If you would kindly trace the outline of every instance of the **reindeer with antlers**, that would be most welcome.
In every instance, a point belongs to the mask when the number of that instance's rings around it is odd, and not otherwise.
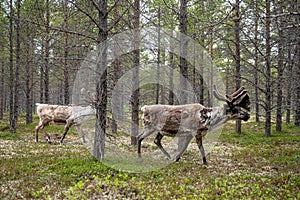
[[[222,96],[215,87],[213,92],[216,98],[226,102],[224,105],[216,107],[208,108],[200,104],[174,105],[146,105],[141,108],[143,113],[142,117],[144,128],[141,134],[137,137],[138,145],[138,155],[141,156],[141,141],[157,131],[158,131],[154,142],[167,157],[176,161],[178,161],[183,153],[187,148],[192,138],[195,137],[201,154],[202,154],[203,164],[207,165],[205,153],[202,142],[202,138],[206,135],[207,132],[212,130],[225,123],[229,120],[242,120],[247,121],[250,117],[247,111],[250,111],[250,103],[249,96],[244,87],[242,87],[230,95]],[[164,136],[175,137],[181,137],[184,141],[181,149],[177,155],[173,158],[171,158],[170,154],[165,150],[161,144],[161,140]]]

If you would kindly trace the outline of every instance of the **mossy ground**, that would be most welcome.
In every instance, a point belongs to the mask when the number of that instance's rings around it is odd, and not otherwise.
[[[227,124],[214,147],[207,156],[209,166],[203,166],[201,157],[196,148],[190,147],[180,161],[169,165],[159,170],[146,173],[131,173],[118,171],[107,166],[92,157],[88,151],[82,144],[75,128],[72,128],[65,141],[65,145],[58,145],[56,135],[60,137],[62,126],[53,126],[47,127],[47,131],[52,133],[53,144],[47,144],[40,133],[40,143],[34,143],[34,128],[37,123],[36,117],[33,124],[27,126],[20,122],[17,134],[11,134],[7,128],[7,121],[1,121],[0,130],[0,199],[131,199],[300,199],[300,131],[299,127],[284,124],[282,133],[273,131],[272,136],[268,138],[264,136],[264,124],[252,122],[243,124],[243,134],[234,133],[234,124]]]

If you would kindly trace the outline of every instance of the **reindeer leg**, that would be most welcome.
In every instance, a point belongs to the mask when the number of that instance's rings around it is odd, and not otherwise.
[[[52,143],[50,137],[50,135],[44,130],[44,126],[43,125],[42,129],[45,137],[48,143],[51,144]]]
[[[198,134],[194,137],[196,137],[197,144],[201,153],[203,160],[203,164],[206,165],[207,165],[207,164],[204,148],[202,142],[202,134],[200,134],[202,133]]]
[[[77,125],[78,132],[79,132],[82,139],[82,142],[85,143],[87,142],[85,138],[85,135],[82,130],[81,125]]]
[[[63,144],[63,141],[69,129],[73,124],[73,122],[69,120],[68,121],[67,119],[66,124],[64,128],[64,131],[59,143],[62,144]]]
[[[35,142],[38,143],[38,135],[39,129],[40,129],[44,127],[42,123],[40,122],[38,126],[35,127]]]
[[[142,140],[151,135],[155,130],[155,129],[151,128],[153,129],[150,129],[144,128],[143,132],[139,135],[137,136],[138,146],[138,157],[141,157],[141,144]]]
[[[158,133],[154,141],[154,142],[166,156],[170,159],[171,159],[171,157],[167,151],[165,150],[161,144],[161,140],[163,137],[163,136],[159,131]]]
[[[50,121],[44,120],[46,121],[40,121],[39,125],[37,127],[36,125],[35,132],[35,140],[37,144],[38,142],[38,133],[40,129],[43,131],[44,136],[46,139],[48,143],[52,143],[51,142],[49,134],[44,130],[45,125]]]
[[[184,141],[185,140],[179,153],[176,155],[174,160],[177,162],[179,161],[182,155],[185,151],[187,149],[188,145],[192,139],[194,137],[191,135],[187,135],[189,136],[184,137]]]

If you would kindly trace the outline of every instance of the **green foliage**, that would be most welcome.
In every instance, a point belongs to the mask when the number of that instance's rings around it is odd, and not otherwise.
[[[199,153],[190,149],[178,163],[173,163],[162,169],[148,173],[130,173],[113,170],[93,158],[82,145],[68,142],[64,145],[50,145],[44,142],[37,144],[33,143],[34,139],[33,131],[34,125],[22,126],[21,132],[10,137],[9,133],[1,134],[0,191],[0,198],[11,199],[22,198],[32,198],[51,199],[56,198],[79,199],[99,199],[103,198],[126,199],[166,199],[170,198],[179,199],[242,199],[246,198],[253,199],[296,199],[300,197],[300,178],[298,169],[300,157],[300,132],[298,127],[288,125],[283,127],[283,132],[275,132],[271,138],[265,138],[263,131],[263,124],[251,122],[244,125],[242,134],[234,133],[234,127],[230,124],[225,126],[219,138],[219,143],[208,156],[209,166],[204,168]],[[53,127],[47,131],[54,131],[62,127]]]

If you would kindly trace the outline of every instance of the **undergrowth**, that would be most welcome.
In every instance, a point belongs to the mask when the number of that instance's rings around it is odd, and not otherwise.
[[[36,117],[32,125],[20,124],[17,133],[12,134],[5,127],[9,126],[1,120],[1,128],[5,128],[0,133],[0,199],[131,199],[300,199],[300,131],[299,127],[284,124],[282,133],[273,131],[272,137],[264,137],[264,124],[252,122],[243,124],[242,134],[235,133],[233,124],[227,124],[223,129],[217,143],[207,157],[209,163],[207,167],[203,166],[201,157],[197,149],[190,147],[179,162],[173,163],[159,170],[146,173],[131,173],[118,171],[107,166],[92,157],[85,147],[81,143],[75,127],[67,134],[65,145],[47,144],[40,133],[40,143],[34,144],[34,128],[37,123]],[[62,126],[49,126],[46,130],[51,133],[54,141],[62,132]]]

